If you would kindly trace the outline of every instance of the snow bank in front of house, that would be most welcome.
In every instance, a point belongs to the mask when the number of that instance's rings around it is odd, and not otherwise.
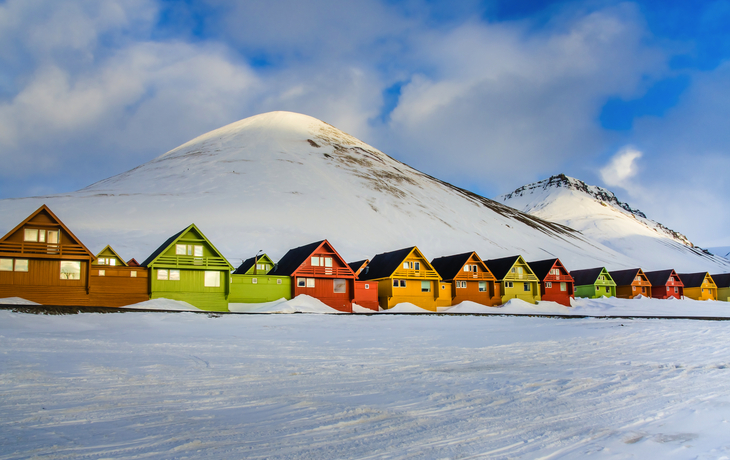
[[[293,299],[270,302],[265,304],[257,304],[258,306],[254,308],[245,310],[246,312],[255,313],[307,313],[330,314],[337,314],[343,313],[325,304],[318,299],[304,294],[300,294]]]
[[[417,306],[411,303],[404,302],[398,304],[391,308],[386,310],[382,310],[381,313],[430,313],[432,314],[436,312],[427,310]]]
[[[0,298],[0,304],[7,305],[41,305],[41,304],[28,300],[24,299],[20,297],[9,297],[7,298]]]
[[[374,310],[364,307],[361,306],[357,304],[353,303],[352,305],[353,313],[376,313],[380,310]]]
[[[164,298],[159,298],[125,306],[123,308],[135,309],[156,310],[183,311],[200,311],[202,310],[186,302]]]

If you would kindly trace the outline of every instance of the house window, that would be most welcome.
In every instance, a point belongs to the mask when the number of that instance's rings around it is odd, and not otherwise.
[[[204,287],[220,287],[220,273],[217,271],[204,271]]]
[[[400,282],[400,287],[406,287],[406,280],[401,279]]]
[[[282,280],[281,279],[277,279],[277,284],[280,285],[282,284]]]
[[[297,287],[306,287],[306,279],[304,278],[297,278]]]
[[[345,293],[347,292],[346,287],[346,280],[344,279],[334,279],[333,282],[333,292],[336,293]]]
[[[0,258],[0,271],[13,271],[13,259],[8,259]]]
[[[164,269],[159,269],[157,272],[157,280],[168,280],[168,270]]]
[[[459,288],[466,288],[466,281],[457,281],[456,283],[456,287]]]
[[[641,280],[640,276],[636,276],[635,279],[635,281],[640,282],[638,281],[642,281]]]
[[[506,281],[505,284],[505,288],[513,288],[514,286],[513,282],[511,281]]]
[[[470,270],[470,265],[464,265],[463,270],[465,272],[471,271]]]
[[[81,273],[81,262],[77,261],[60,261],[60,278],[68,280],[79,280]]]
[[[524,272],[522,267],[517,267],[517,271],[518,275],[522,275]]]
[[[324,260],[324,265],[326,268],[330,268],[333,267],[333,261],[332,257],[325,257]]]
[[[105,270],[98,270],[98,275],[102,277],[105,276]]]
[[[606,293],[609,293],[610,292],[610,288],[611,287],[607,286],[605,288]]]
[[[257,284],[258,280],[257,282],[257,278],[252,278],[251,281],[252,284]]]
[[[409,269],[409,264],[408,262],[404,262],[403,265],[403,269]]]
[[[567,291],[567,283],[563,282],[561,282],[560,285],[560,290],[564,292]]]
[[[367,289],[365,290],[369,289],[369,284],[365,284],[364,287],[364,289]]]
[[[113,266],[117,265],[116,264],[116,259],[110,258],[108,260],[108,265]]]
[[[599,291],[600,289],[600,287],[598,286],[596,286],[596,291]]]
[[[306,287],[309,288],[314,288],[315,286],[315,278],[307,278],[306,281]]]
[[[416,270],[420,270],[420,262],[415,262],[414,265],[414,269]]]
[[[636,291],[636,286],[632,286],[632,291]]]
[[[137,277],[137,271],[131,271],[130,273],[130,277]]]
[[[16,259],[15,262],[15,271],[18,272],[28,272],[28,259]]]
[[[176,255],[186,255],[186,250],[187,246],[183,244],[177,244],[176,247]]]
[[[678,287],[674,287],[674,293],[678,293]]]
[[[195,245],[193,248],[193,253],[194,257],[203,257],[204,253],[203,252],[203,246],[201,245]]]
[[[486,281],[480,281],[478,284],[478,288],[479,292],[486,292],[487,288],[487,284]]]
[[[431,292],[431,282],[429,281],[422,281],[421,284],[421,292]]]
[[[180,270],[169,270],[169,280],[174,281],[179,281],[180,279]]]
[[[560,270],[556,268],[550,270],[550,274],[557,276],[561,275],[560,274]]]
[[[516,268],[514,267],[512,267],[510,271],[512,272],[510,273],[514,273],[516,272]]]
[[[24,232],[24,241],[31,242],[38,242],[38,236],[39,230],[35,229],[25,229]]]
[[[545,285],[546,288],[552,288],[552,282],[546,282]]]
[[[526,293],[527,292],[531,291],[531,287],[529,283],[523,283],[523,289]]]
[[[47,233],[48,238],[47,239],[47,243],[52,244],[58,244],[60,240],[60,232],[57,230],[54,231],[50,230]]]

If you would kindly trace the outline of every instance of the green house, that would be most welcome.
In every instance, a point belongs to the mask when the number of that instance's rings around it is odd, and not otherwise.
[[[149,277],[151,298],[165,298],[184,301],[204,310],[217,311],[228,311],[228,301],[230,292],[230,272],[233,267],[195,225],[195,223],[174,235],[166,241],[141,264],[150,270]]]
[[[604,296],[609,297],[616,297],[616,284],[608,272],[604,267],[597,268],[571,271],[570,273],[575,282],[575,297],[594,298],[599,298]]]
[[[283,299],[291,300],[291,277],[268,275],[275,265],[267,255],[263,254],[246,260],[231,274],[231,283],[229,303],[263,303]]]
[[[497,259],[485,260],[483,261],[488,268],[501,284],[502,303],[505,303],[512,299],[518,298],[526,302],[534,304],[541,299],[541,293],[539,285],[539,280],[522,256],[518,255]]]

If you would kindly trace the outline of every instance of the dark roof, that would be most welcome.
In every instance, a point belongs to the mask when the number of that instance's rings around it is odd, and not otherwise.
[[[443,280],[452,280],[456,277],[473,253],[473,252],[466,253],[436,258],[431,261],[431,264]]]
[[[243,261],[239,266],[233,273],[234,274],[244,274],[253,266],[255,262],[257,257],[256,256],[250,258]]]
[[[360,280],[370,280],[390,277],[404,260],[411,252],[416,246],[379,254],[372,259],[368,265],[368,272],[365,274],[361,273],[359,277]]]
[[[730,273],[725,273],[727,274],[719,274],[711,275],[714,281],[718,288],[725,288],[730,287]]]
[[[558,261],[557,257],[552,259],[548,259],[532,262],[528,262],[528,264],[534,273],[540,281],[544,280],[549,273],[549,272]]]
[[[362,268],[367,269],[367,267],[362,267],[368,262],[367,258],[359,261],[348,263],[349,268],[358,276],[358,280],[359,278],[358,270]]]
[[[296,248],[289,250],[279,261],[268,275],[290,276],[304,263],[311,254],[325,242],[325,239],[317,242],[312,243]]]
[[[483,261],[487,266],[497,280],[503,280],[509,271],[516,262],[520,256],[510,256],[504,258],[485,260]]]
[[[700,272],[698,273],[686,273],[678,274],[683,283],[685,288],[701,287],[705,277],[709,273],[705,272]]]
[[[183,233],[191,227],[189,226],[184,229],[170,237],[160,246],[143,262],[142,262],[141,266],[146,267],[157,257],[163,252]]]
[[[667,270],[663,270],[647,272],[644,272],[650,282],[653,286],[662,286],[666,285],[670,275],[675,272],[672,268]]]
[[[635,267],[634,269],[630,269],[615,271],[611,271],[610,274],[617,286],[624,286],[632,284],[640,269]]]
[[[575,286],[594,285],[598,279],[598,276],[603,272],[603,267],[597,267],[599,268],[584,269],[571,271],[570,274],[573,277]]]

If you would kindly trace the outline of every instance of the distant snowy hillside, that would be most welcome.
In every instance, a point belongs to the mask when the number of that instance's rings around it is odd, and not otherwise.
[[[251,117],[210,132],[136,168],[69,194],[0,201],[0,232],[6,232],[44,202],[95,252],[110,244],[124,257],[142,260],[169,236],[194,222],[234,265],[262,250],[278,260],[289,248],[327,238],[347,260],[370,258],[379,253],[417,244],[429,258],[474,250],[487,259],[522,253],[528,260],[559,256],[570,268],[585,268],[599,265],[620,268],[653,262],[658,255],[647,253],[624,255],[609,249],[569,228],[534,217],[421,173],[324,122],[308,116],[287,112],[272,112]],[[670,251],[670,255],[681,258],[669,265],[688,271],[713,266],[714,260]]]
[[[643,261],[642,268],[649,270],[671,268],[682,270],[730,270],[730,265],[726,260],[716,257],[693,245],[685,236],[650,219],[642,212],[617,199],[614,193],[601,187],[588,185],[583,181],[560,174],[541,181],[518,188],[514,192],[498,197],[497,201],[537,217],[566,225],[620,253],[631,256]]]

